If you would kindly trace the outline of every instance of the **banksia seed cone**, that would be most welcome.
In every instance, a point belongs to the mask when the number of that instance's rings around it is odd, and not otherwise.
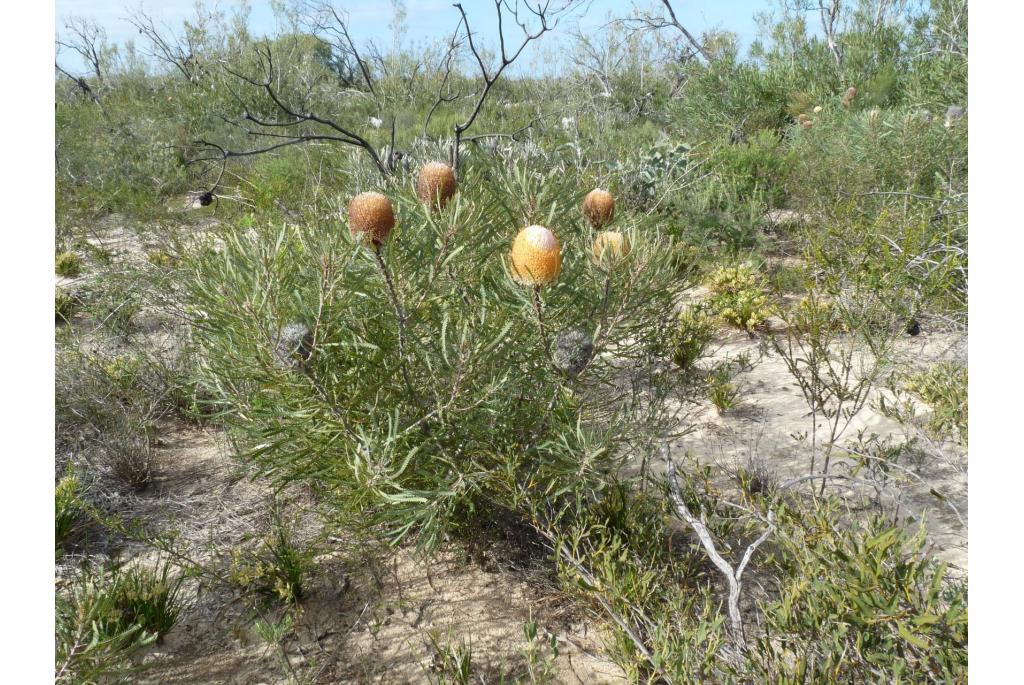
[[[593,342],[584,332],[578,329],[566,329],[556,335],[552,355],[553,364],[560,370],[571,376],[575,377],[587,366],[593,355]]]
[[[596,189],[588,193],[584,200],[582,209],[585,217],[594,228],[598,228],[610,222],[614,218],[615,202],[613,197],[608,191],[601,189]]]
[[[279,334],[273,337],[273,354],[276,362],[282,367],[289,368],[300,366],[312,357],[313,334],[306,325],[300,322],[292,322],[283,327]]]
[[[511,252],[512,274],[515,281],[524,285],[543,285],[555,281],[560,273],[561,261],[560,244],[552,232],[543,226],[531,225],[521,230],[514,240]]]
[[[615,231],[605,231],[598,234],[595,239],[592,248],[595,259],[598,263],[613,261],[623,258],[630,252],[630,246],[628,240],[624,237],[622,233]]]
[[[416,193],[420,200],[435,209],[443,209],[447,203],[455,193],[457,189],[457,183],[453,169],[449,165],[438,162],[432,162],[423,166],[420,171],[416,187]]]
[[[390,201],[385,195],[375,192],[364,192],[354,197],[349,204],[348,209],[350,229],[353,235],[378,245],[385,241],[395,225],[395,219],[393,209]]]

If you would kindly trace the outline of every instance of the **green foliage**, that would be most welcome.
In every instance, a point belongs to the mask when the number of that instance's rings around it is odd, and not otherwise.
[[[693,305],[683,310],[679,316],[672,354],[673,361],[684,371],[688,371],[692,369],[695,363],[706,356],[708,348],[714,337],[715,331],[715,320],[706,305]]]
[[[711,292],[709,303],[713,311],[729,324],[750,331],[763,323],[772,310],[767,297],[762,277],[750,266],[742,265],[720,267],[708,276],[707,285]]]
[[[785,575],[778,598],[764,605],[765,636],[757,641],[756,658],[750,658],[751,676],[761,682],[867,683],[872,682],[961,682],[967,677],[967,585],[946,578],[945,566],[921,554],[926,541],[922,532],[911,534],[877,516],[850,528],[837,526],[834,514],[820,510],[791,518],[779,536],[777,557],[784,566]]]
[[[127,682],[136,668],[130,662],[131,655],[166,634],[176,622],[181,609],[180,578],[170,578],[170,565],[158,563],[156,569],[137,566],[124,566],[115,563],[107,568],[78,570],[64,580],[56,595],[56,682],[74,684],[101,682]]]
[[[481,506],[522,507],[512,495],[529,481],[529,491],[552,498],[589,497],[622,459],[630,436],[642,434],[662,418],[657,405],[642,411],[630,394],[588,393],[618,372],[599,355],[609,348],[628,363],[641,364],[667,346],[672,299],[682,286],[671,266],[665,240],[653,224],[638,232],[629,255],[612,270],[600,269],[590,258],[590,233],[578,212],[580,188],[564,167],[544,172],[473,165],[463,170],[458,198],[444,214],[429,215],[407,189],[393,189],[398,226],[380,254],[351,241],[347,227],[325,217],[307,226],[226,231],[223,253],[199,255],[191,266],[190,305],[204,314],[195,325],[211,387],[217,390],[229,429],[243,448],[244,457],[275,482],[312,481],[344,512],[384,524],[395,541],[411,535],[429,549]],[[509,277],[505,259],[517,230],[534,221],[550,225],[562,243],[563,262],[560,280],[539,292],[539,300]],[[579,327],[594,339],[594,360],[579,377],[568,379],[554,367],[547,350],[556,331]],[[301,368],[285,368],[274,362],[272,340],[290,321],[306,321],[312,333],[312,358]]]
[[[664,141],[648,149],[633,153],[625,163],[616,162],[611,165],[611,171],[618,180],[618,189],[623,202],[628,206],[641,211],[649,211],[664,201],[664,195],[677,193],[686,176],[694,170],[691,160],[692,146],[682,142],[672,143]]]
[[[58,321],[68,322],[74,312],[76,305],[75,298],[63,288],[57,287],[55,290],[55,319]]]
[[[311,572],[317,549],[314,545],[296,540],[294,527],[284,519],[278,507],[274,506],[272,510],[271,530],[260,542],[253,552],[241,546],[233,549],[229,575],[232,581],[245,588],[252,589],[286,603],[297,603],[302,599],[307,579]]]
[[[719,367],[710,373],[707,378],[707,388],[708,396],[712,403],[720,414],[724,413],[737,405],[739,396],[738,387],[732,382],[728,367]]]
[[[442,641],[439,635],[436,631],[429,634],[430,643],[434,653],[431,682],[440,685],[470,685],[473,681],[473,659],[472,644],[452,644],[450,636],[448,640]]]
[[[711,158],[711,164],[726,184],[734,184],[737,199],[744,201],[756,198],[769,207],[781,207],[785,204],[788,178],[795,163],[795,154],[777,132],[770,130],[759,130],[750,137],[749,141],[733,145],[723,145],[714,152]]]
[[[58,482],[55,489],[55,545],[58,552],[80,524],[82,519],[83,511],[82,503],[79,497],[79,482],[70,463],[69,463],[62,478]]]
[[[80,257],[73,252],[67,251],[57,255],[55,261],[55,271],[58,275],[69,278],[73,278],[79,275],[82,269],[82,263]]]
[[[172,567],[170,563],[158,561],[154,569],[136,564],[117,568],[114,572],[113,587],[113,603],[120,612],[119,626],[139,625],[145,633],[155,635],[158,642],[171,630],[179,618],[181,609],[181,586],[184,577],[179,574],[172,577]]]
[[[950,362],[941,362],[907,378],[906,386],[909,391],[917,395],[932,407],[932,413],[928,420],[928,426],[935,434],[943,436],[955,435],[962,444],[967,445],[968,425],[968,371],[966,366]]]
[[[833,300],[860,301],[875,311],[875,325],[904,329],[908,321],[922,311],[930,311],[957,318],[965,317],[967,279],[966,224],[959,211],[951,208],[948,215],[935,218],[931,202],[904,208],[885,204],[881,210],[870,204],[863,206],[852,202],[835,206],[831,211],[832,218],[824,225],[808,226],[801,236],[807,260],[820,270],[819,286]]]

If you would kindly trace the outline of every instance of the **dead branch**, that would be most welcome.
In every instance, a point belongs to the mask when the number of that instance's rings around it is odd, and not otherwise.
[[[712,61],[710,56],[702,45],[678,19],[674,9],[668,0],[660,0],[668,15],[655,15],[645,11],[641,11],[634,17],[627,18],[625,22],[642,31],[654,31],[666,28],[674,28],[682,34],[691,48],[708,62]]]
[[[453,102],[465,96],[460,92],[453,92],[451,79],[456,60],[463,43],[460,37],[461,19],[449,42],[443,61],[443,76],[438,88],[437,97],[428,112],[423,125],[423,136],[426,137],[430,120],[438,107],[444,104]]]
[[[841,0],[829,0],[828,5],[822,0],[818,0],[818,6],[819,14],[823,31],[827,42],[828,48],[834,59],[837,67],[842,67],[843,55],[837,40],[837,26],[841,5]]]
[[[55,67],[57,71],[65,76],[75,83],[81,91],[83,95],[90,98],[102,111],[102,105],[98,96],[94,90],[89,86],[84,77],[76,76],[70,73],[66,70],[57,62],[55,62]]]
[[[96,82],[102,84],[104,80],[104,63],[107,50],[107,36],[105,30],[93,21],[85,18],[69,17],[64,26],[66,33],[65,40],[57,39],[57,44],[72,50],[78,54],[89,67]],[[69,75],[74,80],[80,79]],[[62,73],[68,73],[61,68]]]
[[[494,0],[499,40],[499,60],[497,66],[489,69],[478,47],[466,12],[461,3],[454,4],[461,14],[460,26],[464,28],[468,46],[479,70],[483,84],[473,109],[464,121],[455,125],[451,156],[452,166],[458,172],[460,147],[464,134],[475,122],[492,88],[507,67],[514,63],[529,44],[557,26],[559,18],[579,4],[581,0],[566,0],[556,8],[551,8],[551,0],[537,0],[536,8],[526,0],[520,5],[518,1],[511,5],[508,0]],[[524,37],[515,49],[509,50],[505,33],[506,10]],[[527,22],[531,20],[530,14],[533,20],[539,21],[539,27],[531,31]]]
[[[200,80],[202,71],[197,56],[197,47],[188,32],[181,38],[174,36],[169,29],[159,29],[150,15],[148,15],[140,9],[129,13],[127,20],[138,29],[139,33],[144,36],[151,47],[144,54],[172,66],[184,76],[190,83],[196,83]]]
[[[757,548],[768,539],[775,529],[774,512],[769,508],[766,521],[767,529],[747,547],[739,563],[734,569],[719,553],[708,529],[703,520],[703,512],[700,519],[691,513],[681,495],[678,482],[675,464],[670,457],[668,447],[663,444],[660,449],[667,463],[670,493],[677,515],[695,531],[705,552],[727,581],[729,588],[727,604],[734,646],[741,654],[745,649],[745,642],[742,619],[739,607],[739,600],[742,589],[742,575]]]
[[[336,142],[361,148],[370,158],[377,170],[384,176],[389,176],[391,170],[371,143],[353,130],[331,119],[309,112],[302,112],[286,102],[274,85],[277,75],[271,47],[267,44],[255,47],[264,78],[258,79],[226,67],[227,73],[246,84],[263,92],[284,118],[279,120],[270,120],[254,114],[243,104],[245,112],[240,123],[221,118],[244,131],[251,138],[271,141],[268,145],[245,150],[230,150],[218,144],[203,139],[194,142],[216,154],[190,160],[194,162],[220,160],[222,164],[221,174],[209,193],[214,193],[224,174],[224,167],[229,159],[263,154],[289,146],[317,141]],[[303,129],[309,125],[319,129],[312,132]]]
[[[347,14],[338,12],[330,1],[320,0],[316,2],[304,2],[300,5],[310,32],[319,40],[331,48],[343,62],[348,61],[355,63],[355,67],[349,67],[350,71],[358,70],[367,89],[376,100],[378,96],[373,75],[369,65],[356,46],[350,34]],[[378,101],[378,114],[381,105]]]

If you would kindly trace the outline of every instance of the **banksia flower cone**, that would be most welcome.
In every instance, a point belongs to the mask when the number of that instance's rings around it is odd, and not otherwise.
[[[385,195],[375,192],[364,192],[354,197],[350,202],[348,208],[350,230],[354,236],[360,237],[365,241],[378,245],[386,240],[395,225],[395,219],[393,209],[390,201]]]
[[[615,202],[613,197],[608,191],[601,189],[596,189],[588,193],[584,200],[582,209],[585,217],[594,228],[598,228],[609,223],[614,218]]]
[[[626,256],[630,250],[630,246],[628,241],[622,233],[615,231],[605,231],[598,234],[595,239],[592,248],[594,257],[596,262],[601,263],[613,262]]]
[[[552,232],[543,226],[531,225],[521,230],[514,240],[511,252],[512,274],[515,281],[524,285],[543,285],[555,281],[560,273],[561,261],[561,252],[559,242]]]
[[[842,100],[842,105],[844,109],[849,109],[850,106],[857,93],[857,90],[855,86],[851,86],[846,92]]]
[[[438,162],[432,162],[423,166],[419,173],[416,188],[417,195],[421,201],[436,209],[443,209],[447,203],[455,193],[457,189],[457,183],[453,169],[449,165]]]

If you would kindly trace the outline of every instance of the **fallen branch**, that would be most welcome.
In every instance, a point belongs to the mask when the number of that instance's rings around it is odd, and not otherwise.
[[[755,551],[775,531],[774,512],[769,508],[766,522],[768,527],[758,538],[747,547],[740,562],[734,569],[719,553],[710,532],[702,519],[693,516],[682,497],[678,483],[676,468],[669,454],[667,446],[663,444],[661,450],[667,463],[670,494],[678,516],[692,528],[697,535],[707,555],[725,578],[729,586],[729,592],[727,604],[733,640],[737,650],[742,654],[746,648],[741,614],[739,608],[739,600],[742,589],[742,576]]]

